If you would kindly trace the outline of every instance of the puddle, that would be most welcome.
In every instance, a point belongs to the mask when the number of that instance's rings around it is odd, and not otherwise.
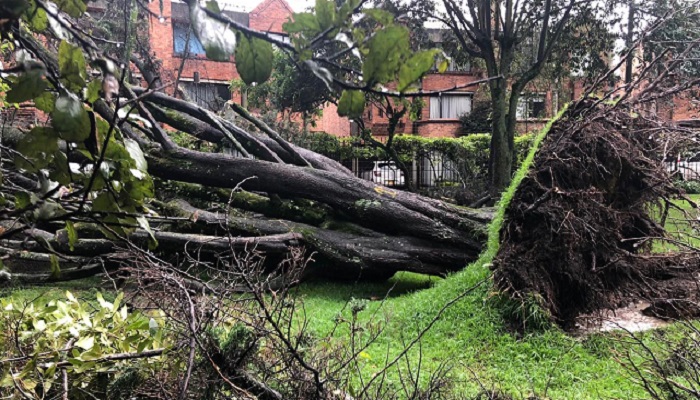
[[[641,312],[651,305],[647,302],[637,302],[624,307],[613,310],[604,310],[594,314],[584,315],[579,318],[576,324],[576,330],[582,334],[598,332],[608,332],[618,330],[632,332],[639,332],[668,326],[669,322],[655,317],[645,315]]]

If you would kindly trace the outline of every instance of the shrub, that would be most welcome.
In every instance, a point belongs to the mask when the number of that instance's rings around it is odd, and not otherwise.
[[[16,391],[20,391],[24,398],[56,398],[63,394],[70,398],[82,398],[81,393],[89,387],[89,391],[104,395],[109,389],[110,381],[117,382],[136,371],[132,368],[138,364],[141,370],[153,369],[162,360],[160,355],[172,345],[164,334],[162,323],[139,312],[129,312],[125,305],[120,305],[123,295],[119,293],[114,302],[107,302],[98,292],[96,305],[78,300],[70,292],[66,292],[66,300],[52,300],[48,302],[37,299],[31,302],[16,302],[11,299],[0,299],[0,349],[4,357],[8,357],[0,371],[0,396],[7,396]],[[148,358],[141,355],[154,353]]]
[[[676,186],[682,189],[688,194],[700,194],[700,181],[693,180],[689,180],[687,181],[678,181],[676,182]]]
[[[471,112],[460,117],[463,132],[468,134],[473,133],[477,133],[490,132],[492,123],[491,118],[491,104],[487,101],[479,101],[475,102]]]

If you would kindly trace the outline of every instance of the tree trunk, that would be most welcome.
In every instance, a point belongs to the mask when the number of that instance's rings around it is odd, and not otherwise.
[[[507,91],[505,87],[505,82],[498,82],[498,87],[491,91],[492,95],[493,116],[492,127],[492,136],[490,146],[490,169],[492,189],[497,192],[499,192],[506,188],[510,182],[512,172],[513,152],[512,148],[513,136],[513,129],[509,129],[509,125],[508,121],[510,118],[508,111],[509,107],[506,98]]]
[[[323,156],[281,141],[279,135],[240,109],[238,113],[261,131],[252,132],[193,104],[159,93],[124,86],[120,94],[134,101],[137,111],[151,124],[147,127],[131,122],[122,123],[116,128],[140,145],[148,163],[148,172],[167,186],[167,182],[201,185],[201,192],[212,191],[199,209],[179,199],[168,203],[153,200],[148,207],[159,215],[147,214],[159,245],[153,252],[170,259],[182,259],[188,249],[202,250],[194,253],[220,257],[234,251],[256,250],[274,256],[304,245],[317,261],[308,266],[311,273],[348,279],[367,278],[386,278],[398,271],[410,271],[438,275],[459,270],[478,257],[487,237],[486,225],[492,218],[493,211],[463,208],[408,192],[393,190],[356,177],[340,164]],[[129,236],[126,243],[79,233],[78,242],[66,243],[62,219],[99,222],[105,216],[90,214],[90,197],[86,196],[87,206],[48,223],[40,221],[36,224],[50,231],[37,236],[13,225],[18,214],[12,210],[5,218],[11,228],[0,233],[0,247],[7,247],[9,254],[24,251],[43,254],[44,268],[54,260],[48,254],[64,254],[82,263],[81,252],[98,264],[108,254],[112,265],[125,261],[114,254],[117,247],[148,250],[150,233],[138,230]],[[229,143],[242,150],[243,157],[197,151],[181,147],[170,138],[160,123],[166,124],[194,137],[214,143]],[[53,71],[57,69],[56,60],[36,41],[27,38],[25,44],[39,53]],[[113,121],[115,112],[108,103],[101,100],[92,105],[95,113],[106,121]],[[76,209],[74,196],[65,200],[66,206]],[[33,225],[29,211],[24,219],[27,228]],[[160,200],[165,200],[168,190],[159,190]],[[70,152],[69,159],[82,156],[77,152]],[[238,192],[227,197],[221,190]]]

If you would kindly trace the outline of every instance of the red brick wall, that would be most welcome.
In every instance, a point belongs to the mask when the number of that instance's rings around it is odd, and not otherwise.
[[[250,14],[250,28],[262,31],[267,31],[275,33],[283,33],[282,25],[291,17],[292,11],[289,5],[283,0],[263,0],[263,2],[254,9]]]
[[[672,100],[662,99],[657,101],[657,113],[659,117],[669,120],[679,121],[683,120],[700,119],[700,94],[696,91],[689,91],[676,95]]]
[[[457,120],[426,120],[424,121],[416,121],[414,124],[414,133],[422,137],[458,137],[461,133],[461,123]]]
[[[48,122],[48,116],[43,112],[33,107],[32,103],[22,103],[19,108],[9,107],[5,107],[0,104],[0,120],[4,124],[11,125],[20,128],[30,128],[37,125],[42,125]]]
[[[160,22],[158,18],[151,16],[149,23],[149,32],[151,48],[156,58],[162,61],[161,78],[165,84],[174,82],[176,78],[183,59],[174,54],[173,41],[172,0],[163,0],[163,12],[164,22]],[[215,62],[202,57],[197,59],[187,59],[182,70],[181,79],[190,80],[194,78],[195,71],[199,73],[200,80],[226,83],[239,77],[233,58],[228,62]],[[290,18],[292,12],[285,0],[265,0],[249,14],[250,28],[277,33],[282,33],[282,24]],[[339,136],[350,136],[350,123],[348,119],[339,117],[335,105],[329,104],[323,111],[323,115],[317,122],[316,131],[324,131]],[[160,12],[160,6],[158,1],[148,3],[150,10],[157,16]],[[232,100],[240,103],[240,93],[233,93]],[[174,88],[169,86],[166,90],[169,94],[173,94]]]
[[[174,55],[173,40],[173,28],[171,0],[162,0],[164,22],[160,22],[157,17],[151,17],[149,23],[149,36],[151,48],[156,57],[162,61],[161,78],[165,84],[173,82],[176,78],[183,59]],[[207,80],[227,82],[239,76],[233,62],[217,62],[203,59],[186,59],[180,78],[192,79],[197,71],[201,80]],[[157,16],[160,12],[160,6],[158,1],[148,3],[150,10]],[[172,86],[165,90],[172,94],[174,89]]]
[[[316,121],[316,127],[313,127],[309,130],[317,132],[325,132],[340,137],[350,136],[350,122],[347,118],[338,116],[336,104],[327,103],[323,110],[323,116]]]
[[[458,73],[430,74],[424,77],[422,87],[422,91],[440,91],[449,90],[456,86],[461,86],[483,78],[478,72],[472,74],[468,73]],[[422,120],[429,120],[430,116],[430,98],[424,98],[425,105],[422,111]],[[477,92],[478,86],[454,90],[459,92],[472,93]],[[442,123],[442,125],[448,125],[455,126],[459,125],[459,120],[452,120],[451,124]],[[442,134],[435,137],[444,137]],[[448,131],[455,131],[454,128]],[[444,131],[444,126],[440,131]]]

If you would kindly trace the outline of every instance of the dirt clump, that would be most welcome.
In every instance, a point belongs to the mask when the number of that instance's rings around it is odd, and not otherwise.
[[[506,219],[501,232],[501,246],[493,267],[496,286],[515,300],[539,302],[561,326],[570,327],[578,315],[604,309],[611,309],[638,300],[649,300],[651,313],[660,317],[700,316],[696,271],[700,270],[700,257],[697,253],[655,254],[651,252],[654,239],[664,237],[665,232],[661,222],[668,201],[682,197],[682,192],[675,188],[661,160],[676,143],[673,131],[660,122],[637,115],[628,108],[596,105],[591,99],[573,104],[565,115],[554,124],[541,147],[529,172],[519,186],[506,212]],[[684,296],[682,301],[676,301],[678,295]]]

